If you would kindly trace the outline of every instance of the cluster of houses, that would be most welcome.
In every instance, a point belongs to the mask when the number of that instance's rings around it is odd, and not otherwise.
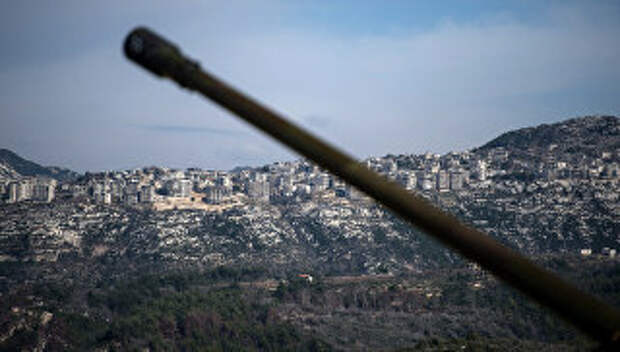
[[[12,203],[27,200],[50,202],[56,197],[80,199],[87,198],[97,203],[134,206],[151,205],[164,200],[177,199],[196,199],[207,204],[223,204],[240,195],[252,200],[266,202],[276,202],[306,199],[327,193],[332,196],[355,199],[363,198],[362,194],[307,160],[280,162],[258,168],[248,168],[231,171],[204,170],[193,168],[185,170],[176,170],[159,167],[151,167],[131,170],[94,173],[87,173],[75,181],[59,183],[51,179],[34,177],[0,181],[0,195],[5,202]],[[407,190],[421,192],[463,192],[480,186],[493,187],[492,178],[510,173],[518,174],[520,170],[536,173],[536,177],[548,179],[587,178],[597,177],[616,178],[620,175],[618,164],[606,162],[611,156],[604,153],[601,158],[584,163],[574,164],[552,158],[536,164],[516,158],[509,158],[509,152],[500,147],[481,154],[467,151],[459,153],[388,156],[380,158],[369,158],[362,163],[368,167],[399,183]],[[511,169],[505,170],[508,161]]]

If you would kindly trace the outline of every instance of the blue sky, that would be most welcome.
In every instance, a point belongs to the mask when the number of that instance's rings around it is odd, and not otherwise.
[[[482,144],[509,129],[559,121],[586,114],[620,114],[620,3],[616,1],[577,2],[511,1],[184,1],[107,1],[88,4],[82,1],[19,1],[0,4],[0,127],[0,145],[39,163],[69,167],[78,171],[132,168],[151,165],[228,169],[241,165],[260,165],[297,156],[197,95],[180,90],[173,83],[155,78],[124,59],[120,48],[125,35],[137,25],[147,25],[177,43],[186,54],[200,61],[203,67],[360,158],[375,155],[465,150]]]

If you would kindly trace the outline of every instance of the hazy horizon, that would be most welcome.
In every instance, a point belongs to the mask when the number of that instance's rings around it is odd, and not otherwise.
[[[298,159],[296,155],[213,104],[166,81],[155,78],[123,57],[121,48],[125,35],[137,25],[146,25],[176,43],[189,56],[201,62],[202,67],[359,158],[389,154],[460,151],[482,145],[506,131],[588,115],[620,115],[620,45],[620,3],[608,1],[593,3],[582,1],[533,3],[480,1],[472,4],[456,1],[433,3],[398,1],[386,3],[359,1],[296,3],[280,1],[235,1],[225,4],[214,2],[172,4],[162,1],[110,2],[85,5],[81,2],[26,1],[2,5],[0,41],[4,49],[0,61],[1,146],[37,163],[84,171],[117,170],[155,165],[176,168],[228,169]]]
[[[168,165],[158,165],[154,164],[148,165],[137,165],[133,167],[112,169],[105,169],[83,170],[77,172],[81,173],[90,172],[96,173],[98,172],[117,171],[122,171],[154,167],[174,169],[187,169],[194,168],[206,170],[215,170],[228,171],[236,169],[249,167],[251,168],[264,166],[276,162],[294,162],[305,159],[303,156],[293,155],[292,157],[285,160],[275,160],[255,165],[235,165],[226,169],[208,167],[204,167],[193,165],[176,167],[172,167]],[[62,165],[56,165],[46,164],[45,161],[36,161],[25,156],[16,151],[0,147],[0,150],[5,149],[16,154],[18,156],[30,161],[36,162],[38,164],[45,167],[54,167],[67,168]],[[500,134],[481,144],[464,150],[451,150],[447,152],[462,152],[471,150],[482,146],[501,136],[505,133],[517,130],[516,128],[515,130],[505,131]],[[394,152],[380,155],[373,155],[361,156],[359,160],[375,157],[384,157],[390,155],[400,155],[405,153]],[[613,115],[603,115],[595,115],[571,117],[564,120],[559,121],[559,123],[577,118],[591,117],[598,116],[611,116],[616,118],[620,117]],[[408,153],[411,154],[422,154],[432,151],[424,151],[426,152],[414,153]],[[534,126],[524,126],[523,128],[542,126],[541,124]],[[446,153],[438,153],[442,155]],[[78,170],[70,170],[74,172]]]

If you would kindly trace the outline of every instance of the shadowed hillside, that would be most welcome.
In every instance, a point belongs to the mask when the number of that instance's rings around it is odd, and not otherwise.
[[[0,149],[0,164],[3,164],[3,169],[11,169],[23,176],[45,176],[57,179],[58,180],[68,180],[75,179],[78,175],[73,171],[67,169],[56,167],[45,167],[21,157],[12,151],[5,149]]]

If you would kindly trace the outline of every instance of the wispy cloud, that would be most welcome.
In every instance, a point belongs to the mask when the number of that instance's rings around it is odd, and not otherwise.
[[[225,129],[212,128],[201,126],[195,126],[173,125],[134,125],[131,127],[142,129],[148,131],[159,133],[186,134],[207,134],[229,136],[241,136],[247,133],[235,130]]]

